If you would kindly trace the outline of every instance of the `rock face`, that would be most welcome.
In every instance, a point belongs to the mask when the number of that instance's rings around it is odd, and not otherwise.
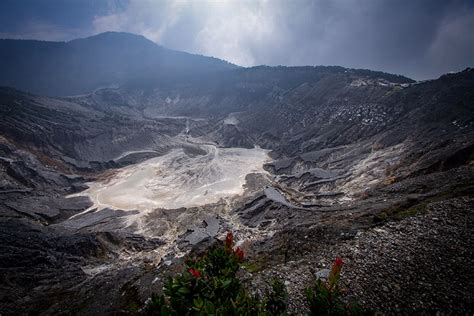
[[[284,272],[292,267],[303,274],[307,267],[323,259],[320,269],[326,268],[332,255],[340,254],[350,259],[348,274],[354,283],[353,290],[370,306],[385,312],[446,312],[456,305],[459,313],[468,313],[473,304],[456,304],[474,292],[468,278],[456,279],[463,291],[448,287],[453,305],[435,304],[434,290],[415,308],[382,302],[408,300],[418,290],[428,292],[436,285],[432,272],[447,280],[449,271],[458,269],[458,264],[432,248],[451,249],[446,240],[463,249],[463,259],[471,268],[472,220],[467,220],[464,226],[453,223],[464,216],[471,219],[474,176],[474,71],[470,69],[423,83],[415,83],[408,78],[383,73],[334,67],[256,67],[203,73],[199,78],[192,77],[161,81],[154,78],[143,81],[123,82],[119,87],[98,89],[89,94],[73,97],[55,98],[32,95],[8,88],[0,88],[0,236],[2,281],[0,288],[0,314],[38,312],[43,314],[72,313],[132,313],[150,294],[151,290],[160,288],[163,275],[174,269],[176,258],[192,249],[199,249],[229,229],[234,230],[252,260],[259,262],[264,277],[276,266]],[[240,148],[250,151],[256,146],[269,150],[270,158],[264,166],[265,170],[244,175],[242,194],[187,208],[141,210],[139,206],[124,210],[95,207],[87,197],[78,194],[88,187],[88,182],[114,183],[115,176],[128,170],[120,168],[177,152],[181,153],[167,164],[167,176],[185,159],[205,162],[178,174],[198,185],[201,178],[192,175],[215,171],[217,161],[203,148]],[[418,249],[426,261],[434,261],[439,253],[444,269],[430,270],[419,287],[403,273],[415,277],[415,272],[405,268]],[[378,287],[384,300],[377,299],[364,278],[377,262],[389,266],[389,270],[380,272]],[[291,289],[303,288],[309,280],[296,278],[287,280]],[[379,232],[386,242],[407,246],[400,248],[374,243]],[[397,282],[382,283],[388,272],[402,274]],[[384,258],[386,251],[391,251],[389,258],[404,256],[399,263],[389,265]],[[462,228],[459,237],[445,239]],[[231,154],[226,164],[224,168],[232,168]],[[297,311],[303,310],[297,301],[293,307]],[[442,211],[436,211],[434,205],[442,205]],[[374,255],[370,264],[363,259]],[[83,89],[78,83],[70,89]],[[355,242],[363,249],[351,248]],[[459,203],[466,207],[461,213]],[[419,227],[426,225],[428,232]]]

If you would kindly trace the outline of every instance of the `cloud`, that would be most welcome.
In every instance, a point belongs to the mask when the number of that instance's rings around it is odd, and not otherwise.
[[[95,17],[93,24],[96,32],[111,30],[139,33],[165,46],[219,57],[247,67],[258,64],[297,64],[300,59],[309,53],[314,57],[330,56],[331,52],[325,49],[335,32],[329,24],[335,20],[329,13],[327,1],[315,1],[299,0],[293,1],[269,0],[185,1],[158,1],[130,0],[125,10],[112,12],[106,15]],[[353,8],[343,3],[353,2],[337,0],[340,6],[346,6],[343,11],[347,11]]]
[[[108,14],[95,16],[92,23],[95,32],[98,33],[108,31],[123,31],[141,34],[158,43],[162,42],[162,37],[168,33],[170,28],[172,28],[181,17],[182,15],[181,9],[185,8],[188,3],[179,1],[178,2],[166,0],[158,2],[151,0],[133,0],[128,3],[125,9],[114,7]]]
[[[431,44],[427,53],[427,57],[431,64],[439,71],[443,72],[458,71],[469,66],[474,66],[474,36],[472,32],[474,31],[474,10],[458,12],[456,15],[449,16],[444,19],[437,31],[436,36]]]
[[[2,12],[14,11],[21,19],[2,13],[0,2],[0,36],[5,37],[63,40],[91,35],[106,31],[122,31],[140,34],[166,47],[221,58],[243,66],[265,65],[338,65],[357,68],[366,68],[408,75],[416,79],[432,78],[451,70],[457,71],[474,64],[473,42],[474,4],[471,0],[293,0],[111,0],[104,1],[84,0],[71,6],[59,0],[44,0],[41,6],[33,0],[14,2],[6,0],[9,6]],[[25,16],[25,8],[31,8]]]
[[[212,6],[209,16],[202,25],[202,27],[196,35],[195,45],[201,53],[218,56],[224,56],[235,63],[246,66],[252,66],[260,62],[258,48],[261,47],[274,47],[278,38],[273,35],[281,32],[274,15],[268,13],[269,6],[267,1],[255,1],[252,5],[242,6],[238,3],[233,2],[225,3],[220,3]]]
[[[81,29],[71,28],[65,28],[61,26],[53,24],[47,21],[39,20],[30,20],[22,24],[21,28],[16,29],[13,31],[8,31],[0,32],[0,38],[25,39],[39,39],[49,41],[64,41],[79,37],[85,33]]]

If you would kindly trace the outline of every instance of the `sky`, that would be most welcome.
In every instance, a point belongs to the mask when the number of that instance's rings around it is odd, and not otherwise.
[[[32,39],[62,41],[94,35],[106,31],[122,31],[143,35],[153,41],[168,48],[220,58],[242,66],[269,65],[331,65],[378,70],[405,75],[418,80],[435,78],[444,73],[462,70],[467,67],[474,67],[474,0],[188,0],[0,0],[0,38]]]

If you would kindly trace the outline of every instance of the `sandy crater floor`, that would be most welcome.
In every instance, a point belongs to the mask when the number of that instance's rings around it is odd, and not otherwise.
[[[268,151],[257,147],[252,149],[236,148],[219,148],[212,144],[200,144],[192,143],[193,150],[182,148],[175,149],[165,155],[147,160],[141,163],[123,168],[108,180],[89,183],[90,188],[81,194],[89,196],[94,203],[94,208],[102,209],[107,208],[127,210],[150,210],[158,208],[173,209],[183,207],[194,207],[216,202],[223,198],[242,194],[246,176],[250,173],[264,173],[263,164],[269,160]]]

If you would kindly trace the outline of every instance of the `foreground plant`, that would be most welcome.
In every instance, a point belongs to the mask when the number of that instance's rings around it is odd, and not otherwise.
[[[159,296],[154,295],[143,311],[143,315],[263,315],[287,315],[288,294],[285,286],[280,280],[274,280],[270,290],[261,298],[250,293],[245,289],[236,275],[245,259],[244,251],[238,247],[234,247],[234,237],[232,233],[228,233],[223,243],[212,247],[203,257],[186,259],[184,271],[169,280],[164,286],[164,295]],[[342,258],[336,258],[326,281],[320,279],[316,280],[314,286],[306,289],[306,296],[309,309],[309,315],[360,315],[373,314],[363,310],[356,304],[345,304],[342,299],[343,292],[340,287],[339,283],[343,262]]]
[[[146,315],[279,315],[286,314],[286,304],[287,296],[285,287],[281,282],[275,281],[272,286],[272,291],[268,292],[264,298],[260,298],[249,293],[242,285],[236,275],[244,259],[244,252],[238,247],[234,249],[234,242],[232,233],[228,233],[223,245],[218,245],[210,249],[203,257],[196,259],[190,259],[186,261],[186,268],[184,272],[168,280],[164,287],[164,295],[160,296],[154,295],[149,303],[142,312]]]
[[[343,315],[345,311],[345,307],[341,299],[341,295],[342,293],[339,287],[339,280],[343,262],[341,258],[336,258],[333,264],[332,268],[326,281],[319,279],[316,280],[316,284],[311,288],[306,289],[306,296],[310,311],[310,315]]]
[[[340,276],[343,264],[343,260],[341,258],[337,257],[333,263],[331,270],[328,276],[327,280],[317,279],[313,287],[306,289],[306,296],[309,307],[309,311],[308,315],[372,315],[375,313],[363,309],[355,302],[348,304],[342,300],[343,292],[339,285]]]

